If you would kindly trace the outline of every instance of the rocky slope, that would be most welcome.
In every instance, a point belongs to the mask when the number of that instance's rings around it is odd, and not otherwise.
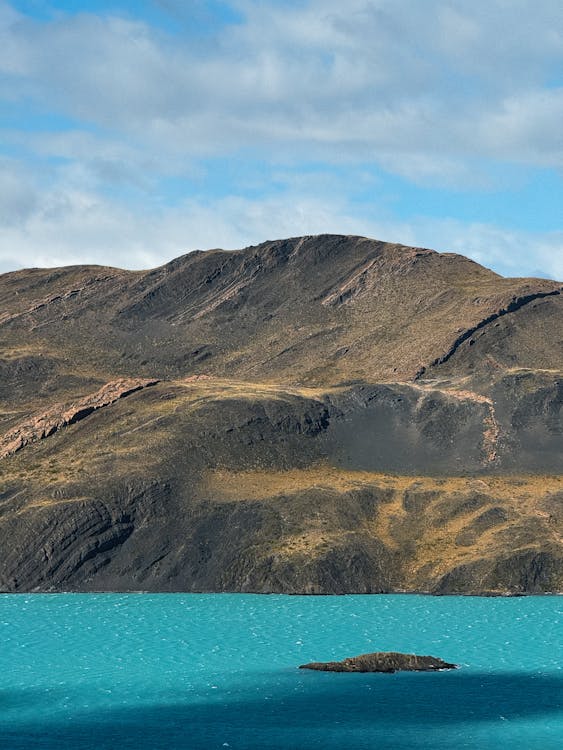
[[[563,284],[541,279],[505,279],[463,257],[354,237],[318,236],[271,242],[233,252],[216,250],[191,253],[157,269],[139,273],[96,267],[27,270],[0,276],[0,590],[9,591],[54,590],[273,591],[320,593],[403,591],[520,593],[563,590],[563,423]]]

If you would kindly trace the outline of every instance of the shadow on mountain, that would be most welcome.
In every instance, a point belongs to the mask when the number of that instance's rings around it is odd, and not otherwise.
[[[137,750],[231,748],[247,750],[281,750],[316,747],[352,750],[368,747],[425,750],[436,746],[436,733],[451,746],[458,746],[460,738],[471,743],[471,727],[486,722],[492,723],[539,719],[561,713],[563,702],[563,678],[549,675],[460,673],[451,674],[405,675],[308,674],[293,681],[283,675],[283,684],[271,686],[266,692],[240,691],[221,700],[220,685],[209,703],[193,703],[193,693],[183,701],[181,692],[175,696],[175,702],[155,703],[132,708],[120,707],[56,716],[44,725],[15,720],[11,729],[0,726],[0,745],[16,750],[39,748],[46,750],[108,750],[133,748]],[[13,695],[0,690],[0,716],[6,707],[21,705],[26,698],[36,706],[43,701],[47,709],[54,695],[41,696],[37,690]],[[522,736],[522,748],[526,747],[526,737]],[[498,725],[494,737],[500,737]]]

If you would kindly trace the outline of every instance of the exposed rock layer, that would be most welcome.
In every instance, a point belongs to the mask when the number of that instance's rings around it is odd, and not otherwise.
[[[97,410],[104,407],[141,389],[156,384],[158,380],[122,378],[106,384],[95,393],[85,397],[69,405],[59,404],[52,406],[48,411],[30,416],[0,438],[0,460],[16,452],[30,443],[48,437],[64,427],[82,420]]]

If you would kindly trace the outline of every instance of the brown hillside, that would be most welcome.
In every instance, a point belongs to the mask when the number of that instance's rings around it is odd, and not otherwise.
[[[99,267],[26,270],[0,276],[0,541],[4,554],[0,569],[1,590],[104,589],[304,591],[322,592],[412,590],[451,592],[563,590],[563,526],[561,473],[563,449],[563,284],[542,279],[505,279],[463,257],[356,237],[325,235],[268,242],[238,251],[193,252],[157,269],[137,273]]]

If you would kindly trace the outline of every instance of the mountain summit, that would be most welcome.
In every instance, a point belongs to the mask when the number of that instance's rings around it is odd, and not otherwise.
[[[272,591],[321,593],[403,591],[514,593],[563,590],[563,428],[561,414],[563,390],[563,284],[543,279],[506,279],[462,256],[350,236],[320,235],[273,241],[235,251],[195,251],[153,270],[136,272],[96,266],[25,270],[0,276],[0,545],[0,588],[5,591],[53,590]]]

